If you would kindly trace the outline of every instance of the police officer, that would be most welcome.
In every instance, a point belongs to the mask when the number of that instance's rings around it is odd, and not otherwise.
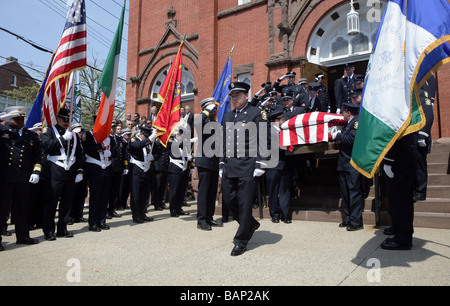
[[[267,140],[265,139],[258,139],[257,135],[252,135],[251,130],[267,129],[267,116],[265,111],[248,104],[248,92],[251,86],[243,82],[234,82],[229,85],[229,94],[231,98],[231,102],[235,109],[224,115],[223,122],[223,155],[220,159],[219,169],[219,175],[222,179],[222,191],[224,203],[228,206],[233,217],[239,224],[239,226],[233,241],[235,245],[231,253],[232,256],[238,256],[245,252],[248,242],[251,238],[254,232],[259,228],[260,224],[252,215],[252,205],[255,198],[257,186],[257,178],[264,174],[265,159],[260,154],[258,142]],[[250,133],[246,132],[249,128]]]
[[[319,111],[325,112],[325,111],[329,113],[331,111],[330,102],[328,95],[328,90],[326,86],[324,85],[325,77],[324,73],[316,73],[314,81],[320,84],[318,91],[318,96],[321,103],[320,109]]]
[[[305,107],[301,106],[294,106],[294,104],[293,93],[289,91],[284,91],[286,92],[282,93],[281,98],[283,105],[283,109],[282,111],[285,116],[289,119],[290,119],[300,114],[305,113]]]
[[[106,219],[108,200],[111,186],[112,172],[111,161],[112,151],[110,150],[111,140],[109,136],[100,143],[97,143],[93,135],[93,130],[86,133],[82,143],[86,159],[85,168],[85,172],[87,176],[89,187],[89,216],[88,218],[89,230],[93,232],[101,232],[101,230],[108,230],[111,228],[106,223]]]
[[[382,172],[386,177],[386,182],[392,225],[391,231],[394,236],[383,241],[380,245],[382,249],[391,250],[410,250],[412,246],[413,225],[414,213],[414,185],[417,162],[416,152],[417,148],[417,140],[413,132],[397,140],[385,156],[383,160]]]
[[[419,95],[426,120],[425,125],[421,130],[415,133],[417,140],[417,163],[416,178],[414,196],[414,201],[422,201],[426,199],[427,183],[428,172],[427,169],[427,154],[431,152],[431,143],[432,145],[431,130],[434,119],[433,107],[435,98],[436,86],[436,80],[434,76],[431,76],[419,90]]]
[[[131,140],[131,130],[125,127],[122,131],[121,137],[124,149],[124,153],[125,155],[124,160],[124,164],[126,164],[125,168],[122,175],[121,180],[119,195],[119,199],[118,208],[121,209],[126,209],[128,205],[127,204],[128,198],[130,194],[130,171],[129,166],[130,156],[128,150],[128,145]]]
[[[207,98],[200,102],[202,113],[195,118],[195,126],[199,140],[199,146],[195,160],[195,165],[197,168],[199,180],[198,186],[197,205],[197,228],[204,230],[212,230],[211,226],[223,226],[223,223],[215,221],[213,217],[215,210],[215,205],[218,186],[219,172],[219,158],[216,149],[220,149],[215,142],[211,143],[209,139],[216,136],[215,132],[220,129],[220,125],[216,122],[215,118],[217,111],[216,102],[214,98]]]
[[[326,112],[328,111],[327,101],[324,100],[324,96],[320,94],[322,86],[319,82],[310,82],[308,85],[308,93],[301,95],[297,104],[303,106],[307,112],[311,112],[315,111]]]
[[[39,243],[37,239],[30,238],[27,219],[30,184],[38,184],[41,170],[42,161],[41,146],[38,138],[36,134],[23,127],[26,108],[19,106],[5,108],[5,119],[6,125],[0,125],[0,225],[2,230],[6,228],[7,221],[10,213],[12,210],[12,218],[14,219],[17,244],[34,244]],[[0,235],[0,251],[4,250],[2,244]]]
[[[185,212],[182,208],[184,202],[185,194],[188,184],[189,175],[188,164],[192,161],[191,146],[192,141],[190,139],[190,133],[186,123],[184,126],[180,124],[173,133],[172,139],[169,142],[169,174],[168,178],[169,188],[169,208],[171,217],[178,217],[181,215],[189,215],[189,212]]]
[[[266,82],[262,84],[261,85],[262,88],[255,94],[250,103],[253,106],[257,106],[261,103],[267,98],[269,97],[269,94],[272,89],[272,83],[270,82]]]
[[[348,231],[355,231],[363,228],[363,222],[362,215],[364,208],[364,201],[362,193],[362,176],[350,163],[353,146],[358,126],[359,113],[359,107],[358,107],[351,103],[344,103],[343,108],[343,114],[344,118],[347,122],[342,131],[336,131],[332,133],[332,139],[340,143],[338,162],[337,168],[340,185],[340,191],[342,199],[342,209],[345,216],[343,222],[339,224],[339,227],[346,227]]]
[[[41,137],[43,152],[48,155],[43,175],[46,179],[46,198],[44,208],[43,230],[46,241],[52,241],[59,237],[73,237],[73,233],[67,231],[67,219],[70,213],[72,206],[76,182],[82,181],[83,175],[83,168],[81,156],[82,152],[80,141],[77,134],[69,130],[70,113],[69,109],[61,108],[57,116],[57,124],[51,127],[44,127]],[[59,201],[57,231],[55,236],[55,215]]]
[[[290,71],[283,76],[276,80],[273,85],[273,88],[281,94],[282,94],[287,91],[291,92],[292,96],[295,97],[298,93],[302,91],[302,86],[298,84],[295,84],[295,79],[296,73],[291,71]],[[286,79],[288,79],[288,83],[286,84],[281,85],[281,82]]]
[[[132,139],[128,146],[128,150],[130,154],[131,182],[131,196],[130,205],[132,213],[132,219],[134,223],[141,223],[154,220],[150,217],[147,217],[145,213],[150,194],[151,178],[151,171],[150,173],[151,164],[154,159],[152,152],[152,144],[155,140],[157,135],[157,130],[144,126],[140,126],[140,133],[136,137]]]
[[[124,144],[120,135],[117,135],[116,128],[117,130],[117,122],[113,120],[111,128],[111,136],[110,134],[111,144],[110,143],[112,155],[111,157],[112,167],[112,173],[110,193],[108,203],[108,207],[107,218],[109,219],[115,217],[122,217],[116,211],[118,204],[118,199],[119,197],[120,185],[123,172],[128,169],[128,162],[126,159],[126,148]]]
[[[290,206],[291,191],[293,183],[295,165],[293,157],[285,155],[285,150],[279,148],[279,160],[275,167],[267,169],[265,175],[268,188],[268,199],[270,215],[273,223],[279,223],[280,219],[288,224],[292,222],[289,210]],[[283,115],[283,110],[279,110],[271,114],[269,118],[272,123],[272,129],[276,130],[275,135],[279,135],[280,131],[279,126],[289,119],[286,115]],[[270,139],[277,143],[279,139]]]
[[[342,113],[342,109],[343,103],[351,103],[351,89],[355,88],[356,79],[354,75],[354,66],[351,62],[344,65],[344,76],[337,80],[334,88],[335,92],[336,104],[336,113],[338,114]]]

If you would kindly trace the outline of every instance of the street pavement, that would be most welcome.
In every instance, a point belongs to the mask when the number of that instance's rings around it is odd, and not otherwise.
[[[196,207],[195,202],[189,207],[183,207],[190,215],[177,218],[169,217],[169,210],[159,211],[149,210],[148,216],[154,217],[154,221],[141,224],[132,223],[130,210],[120,211],[124,216],[107,221],[112,229],[89,233],[87,223],[78,223],[68,227],[76,235],[72,238],[59,238],[55,241],[45,241],[41,230],[30,231],[31,237],[40,239],[39,245],[15,245],[15,235],[3,238],[4,251],[0,253],[0,285],[5,286],[215,286],[348,286],[432,285],[450,286],[450,230],[423,228],[415,228],[412,251],[388,251],[380,248],[380,244],[386,237],[382,229],[367,225],[361,231],[349,232],[334,223],[292,220],[292,224],[272,223],[270,219],[262,219],[260,228],[255,232],[244,254],[236,257],[230,256],[233,245],[232,241],[238,225],[234,220],[210,231],[197,230],[195,217]]]

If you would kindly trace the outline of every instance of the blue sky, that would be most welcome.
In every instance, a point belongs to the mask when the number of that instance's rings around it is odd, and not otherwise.
[[[68,9],[67,0],[0,0],[0,27],[32,41],[40,46],[55,52],[60,41]],[[99,62],[100,69],[102,69],[118,24],[124,0],[86,0],[88,47],[88,65],[95,56]],[[15,56],[23,66],[31,66],[38,70],[45,72],[51,58],[51,54],[38,50],[25,42],[5,32],[0,29],[0,64],[5,64],[7,56]],[[126,79],[126,65],[128,30],[128,2],[127,0],[119,71],[119,77]],[[24,67],[32,76],[36,76],[28,67]]]

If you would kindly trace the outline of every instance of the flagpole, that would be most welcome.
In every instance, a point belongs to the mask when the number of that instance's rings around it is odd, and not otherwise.
[[[72,81],[71,92],[70,110],[69,113],[69,131],[71,132],[72,127],[73,113],[74,92],[75,78],[75,71],[72,71],[71,76]],[[70,140],[71,139],[67,140],[67,148],[66,159],[67,163],[69,162]]]

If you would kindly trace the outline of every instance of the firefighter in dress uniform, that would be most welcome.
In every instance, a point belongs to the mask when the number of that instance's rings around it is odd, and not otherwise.
[[[223,120],[223,154],[220,159],[219,168],[219,175],[222,179],[222,191],[224,204],[228,206],[233,218],[240,224],[234,238],[234,248],[232,249],[231,256],[237,256],[243,254],[246,250],[247,245],[254,232],[259,228],[260,224],[252,215],[252,205],[255,199],[258,181],[256,179],[265,173],[264,167],[266,158],[261,158],[258,141],[267,141],[267,139],[258,139],[257,135],[250,135],[252,131],[245,131],[255,125],[257,130],[262,128],[267,129],[267,115],[265,111],[248,104],[248,92],[251,86],[243,82],[234,82],[229,85],[229,94],[233,105],[235,109],[225,114]],[[242,129],[245,133],[240,133]]]
[[[359,107],[351,103],[345,103],[342,105],[344,118],[347,122],[342,131],[336,131],[332,133],[332,139],[340,143],[337,169],[340,183],[340,191],[342,199],[342,209],[345,216],[343,222],[339,224],[339,227],[346,227],[347,231],[355,231],[363,228],[363,222],[362,215],[364,208],[364,200],[362,190],[362,183],[363,177],[350,163],[353,146],[358,126],[359,113]]]
[[[199,140],[199,146],[202,146],[197,151],[195,159],[195,166],[197,167],[199,179],[197,201],[197,228],[204,230],[211,230],[213,226],[223,226],[223,223],[215,221],[213,217],[215,210],[216,197],[218,188],[219,170],[219,156],[216,152],[216,142],[209,145],[204,145],[210,142],[208,139],[215,136],[215,133],[220,127],[215,118],[217,111],[216,102],[214,98],[208,98],[200,102],[202,113],[195,118],[195,126]]]
[[[77,134],[69,130],[70,113],[69,109],[61,108],[57,117],[57,124],[51,127],[44,127],[41,137],[42,149],[47,156],[47,160],[44,168],[43,175],[46,179],[46,198],[44,208],[43,230],[46,241],[52,241],[59,237],[64,237],[68,238],[73,237],[73,233],[67,231],[67,224],[73,201],[75,189],[75,184],[83,179],[82,149],[80,140]],[[55,236],[55,216],[58,205],[58,216],[57,231]]]
[[[82,143],[86,158],[85,167],[85,172],[87,176],[89,188],[89,215],[88,220],[89,230],[95,232],[100,232],[103,230],[108,230],[111,228],[106,223],[107,208],[109,195],[111,186],[112,174],[112,169],[111,162],[112,152],[110,148],[111,140],[109,136],[100,143],[97,143],[95,139],[92,131],[91,131],[84,134],[85,138],[83,139]]]
[[[140,126],[140,132],[128,145],[128,149],[130,156],[131,180],[131,194],[130,205],[132,213],[132,219],[134,223],[142,223],[153,220],[153,218],[146,216],[145,211],[150,196],[151,178],[151,165],[154,159],[152,147],[152,143],[154,143],[157,136],[157,130],[144,126]]]
[[[42,165],[42,158],[40,142],[36,134],[24,128],[25,108],[18,106],[6,108],[2,120],[5,120],[6,125],[0,124],[0,225],[2,230],[6,230],[6,224],[11,211],[14,220],[17,244],[36,244],[39,240],[29,237],[28,218],[28,201],[30,192],[30,184],[38,184]],[[1,243],[1,234],[0,236],[0,251],[5,250]]]

